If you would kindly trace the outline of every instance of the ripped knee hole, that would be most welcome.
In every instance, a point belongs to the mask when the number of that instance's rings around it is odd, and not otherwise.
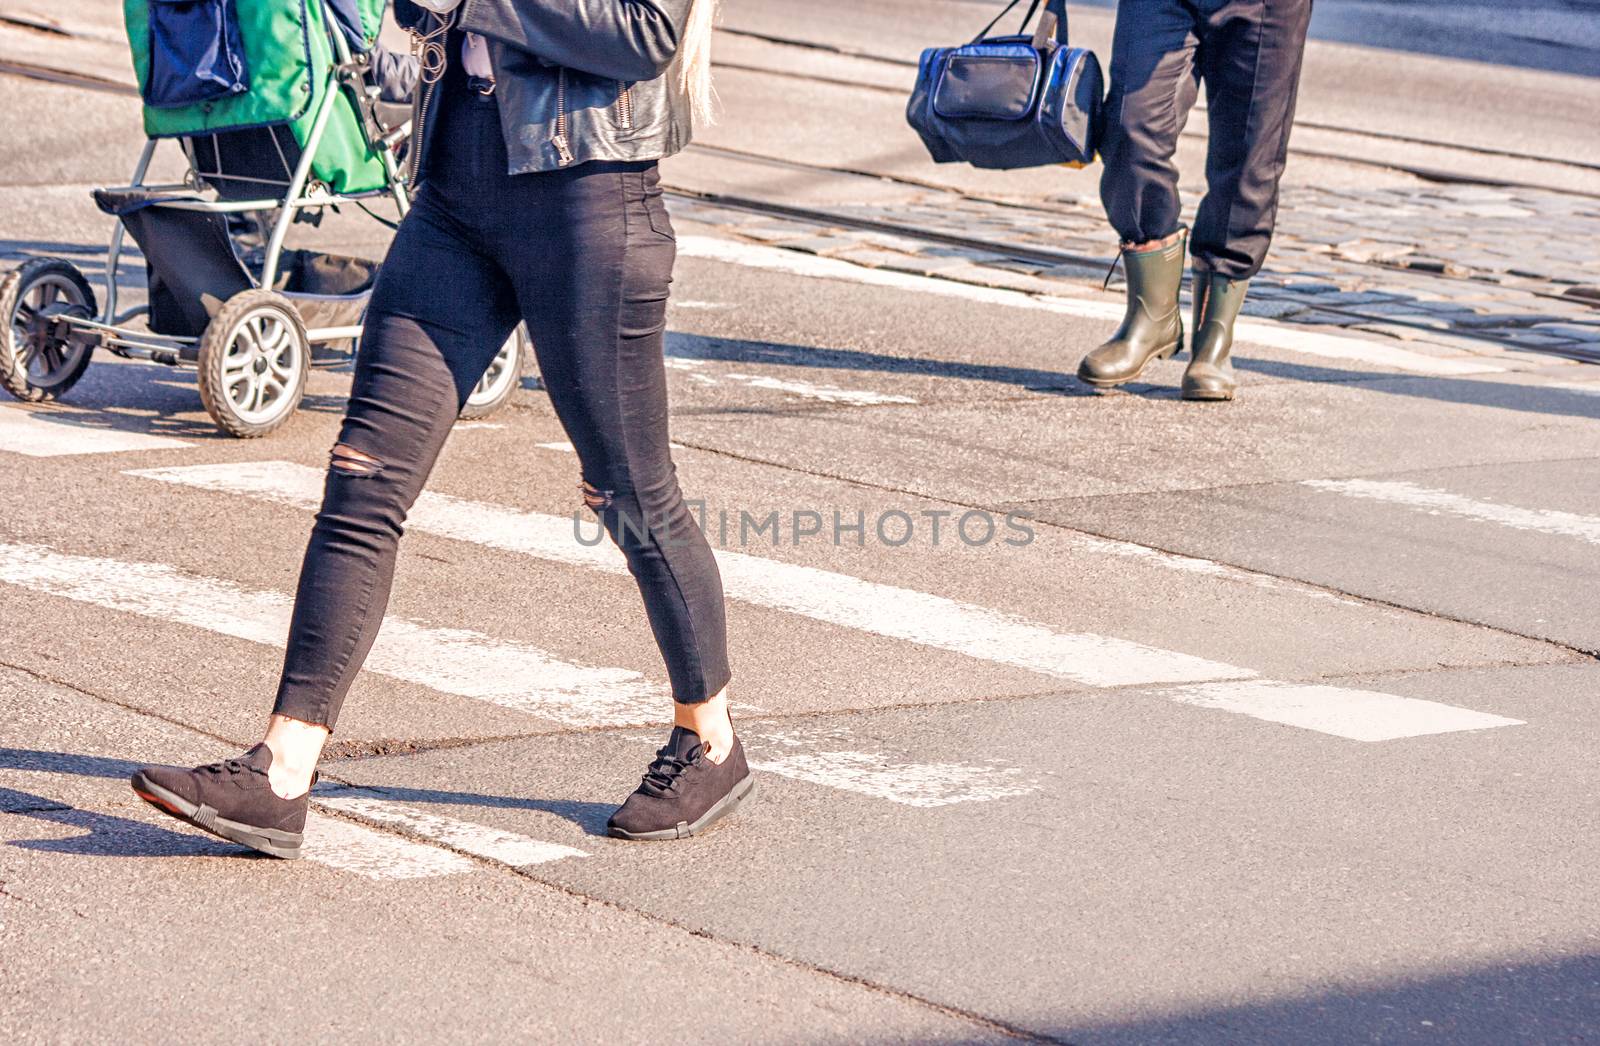
[[[342,443],[334,445],[331,454],[331,467],[336,471],[350,475],[361,476],[373,475],[381,471],[384,467],[382,462],[373,456]]]
[[[602,491],[586,481],[581,481],[578,487],[582,495],[585,504],[590,510],[598,512],[611,506],[614,498],[614,491]]]

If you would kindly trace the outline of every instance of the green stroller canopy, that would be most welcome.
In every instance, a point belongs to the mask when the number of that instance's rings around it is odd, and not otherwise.
[[[279,125],[289,125],[299,146],[306,148],[319,110],[327,103],[334,106],[312,162],[312,175],[340,195],[385,189],[388,179],[354,99],[339,88],[332,32],[341,32],[352,52],[368,52],[377,37],[388,0],[124,0],[126,27],[144,102],[144,128],[148,137],[188,137]]]

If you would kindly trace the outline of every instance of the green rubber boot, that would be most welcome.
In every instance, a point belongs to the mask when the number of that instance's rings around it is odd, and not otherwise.
[[[1104,389],[1138,379],[1152,359],[1171,357],[1183,348],[1183,329],[1178,297],[1185,263],[1186,235],[1181,233],[1165,245],[1138,252],[1124,252],[1128,302],[1124,320],[1110,340],[1088,353],[1078,366],[1078,378],[1093,386]]]
[[[1234,399],[1237,383],[1230,360],[1234,325],[1246,295],[1248,280],[1235,280],[1196,268],[1192,280],[1194,304],[1192,358],[1182,378],[1182,398],[1186,400],[1209,401],[1228,401]]]

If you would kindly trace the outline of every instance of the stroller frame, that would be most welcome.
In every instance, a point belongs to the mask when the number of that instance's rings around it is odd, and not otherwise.
[[[204,302],[211,319],[198,337],[152,331],[155,301],[120,310],[123,251],[129,231],[120,210],[110,239],[105,266],[105,300],[97,309],[91,285],[71,263],[59,259],[33,258],[0,282],[0,383],[19,398],[35,401],[60,397],[79,379],[96,347],[125,358],[197,370],[202,401],[219,427],[240,438],[267,435],[294,415],[311,366],[343,361],[312,358],[312,345],[357,345],[363,332],[362,323],[307,323],[290,297],[272,290],[284,274],[287,234],[300,215],[340,204],[390,197],[402,219],[410,208],[410,193],[395,150],[410,136],[410,120],[386,128],[365,82],[369,56],[356,52],[334,24],[326,0],[308,0],[321,6],[333,57],[324,70],[315,70],[309,129],[293,164],[280,136],[296,139],[285,124],[268,125],[250,132],[269,135],[283,174],[227,172],[218,131],[177,136],[190,168],[183,182],[153,184],[146,181],[162,138],[153,136],[145,143],[128,185],[99,190],[96,198],[146,199],[149,207],[221,217],[275,214],[268,235],[265,222],[257,221],[265,240],[259,275],[244,271],[251,288],[220,302]],[[362,136],[383,169],[382,187],[342,193],[318,180],[313,169],[330,122],[347,93],[353,98]],[[463,418],[484,417],[504,404],[518,385],[528,340],[521,325],[511,335],[467,401]],[[252,413],[237,402],[236,385],[245,381],[258,402],[257,380],[278,382],[270,407]],[[217,183],[230,181],[281,189],[281,196],[234,200]],[[275,370],[288,344],[294,349],[294,377],[286,380]],[[203,170],[195,146],[209,138],[217,172]],[[258,372],[251,376],[238,367],[243,352]],[[357,295],[321,298],[348,307]],[[50,368],[41,375],[32,373],[41,358]],[[318,294],[301,294],[300,301],[317,301]],[[239,247],[227,233],[236,259]],[[321,309],[324,317],[341,309]]]
[[[289,229],[300,212],[389,194],[403,217],[409,209],[410,199],[391,145],[406,139],[408,123],[376,139],[390,188],[388,193],[337,194],[311,179],[311,168],[337,102],[340,85],[354,90],[358,98],[366,99],[362,78],[365,62],[354,57],[341,33],[329,33],[337,57],[315,102],[317,108],[311,130],[298,162],[291,166],[278,140],[279,128],[268,128],[288,177],[281,184],[285,190],[285,199],[168,201],[160,205],[166,208],[220,214],[279,212],[267,245],[260,287],[274,286]],[[126,229],[118,220],[111,240],[106,263],[107,299],[99,321],[74,320],[72,325],[100,332],[99,345],[119,355],[180,366],[183,347],[195,345],[199,338],[126,331],[121,325],[149,312],[149,306],[138,306],[117,315],[118,273]],[[191,137],[179,140],[190,161],[190,180],[183,183],[150,185],[144,181],[161,140],[153,137],[146,142],[129,185],[106,190],[112,192],[198,191],[200,187]],[[305,329],[306,338],[314,345],[360,338],[361,325]],[[265,178],[248,178],[222,173],[205,175],[209,179],[274,184]],[[372,107],[364,103],[359,108],[369,132],[375,127]]]

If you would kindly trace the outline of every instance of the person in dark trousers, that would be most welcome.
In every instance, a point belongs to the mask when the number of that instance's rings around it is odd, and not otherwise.
[[[1191,360],[1182,379],[1182,396],[1192,400],[1232,400],[1237,386],[1229,357],[1233,327],[1250,281],[1263,264],[1273,230],[1312,4],[1311,0],[1119,0],[1103,138],[1101,195],[1109,220],[1121,238],[1128,285],[1128,312],[1112,339],[1089,353],[1080,364],[1079,377],[1093,386],[1110,387],[1138,379],[1151,359],[1170,357],[1183,349],[1183,328],[1178,301],[1188,232],[1182,227],[1175,154],[1178,138],[1203,80],[1206,88],[1209,122],[1206,194],[1199,205],[1189,246],[1193,259]]]
[[[418,190],[382,268],[365,323],[349,404],[303,564],[275,707],[263,741],[239,757],[192,769],[146,766],[131,777],[137,795],[188,823],[277,857],[299,857],[316,763],[351,685],[375,641],[387,605],[401,530],[468,395],[519,321],[527,322],[551,401],[580,458],[582,500],[602,521],[636,578],[671,683],[675,727],[639,785],[608,823],[611,834],[630,839],[674,839],[698,833],[728,813],[752,791],[751,773],[727,712],[728,663],[723,588],[713,552],[685,504],[670,453],[663,334],[676,243],[658,181],[657,161],[687,144],[694,119],[710,112],[709,52],[714,0],[467,0],[427,0],[428,13],[406,2],[396,6],[401,22],[424,34],[424,75],[415,110]]]

